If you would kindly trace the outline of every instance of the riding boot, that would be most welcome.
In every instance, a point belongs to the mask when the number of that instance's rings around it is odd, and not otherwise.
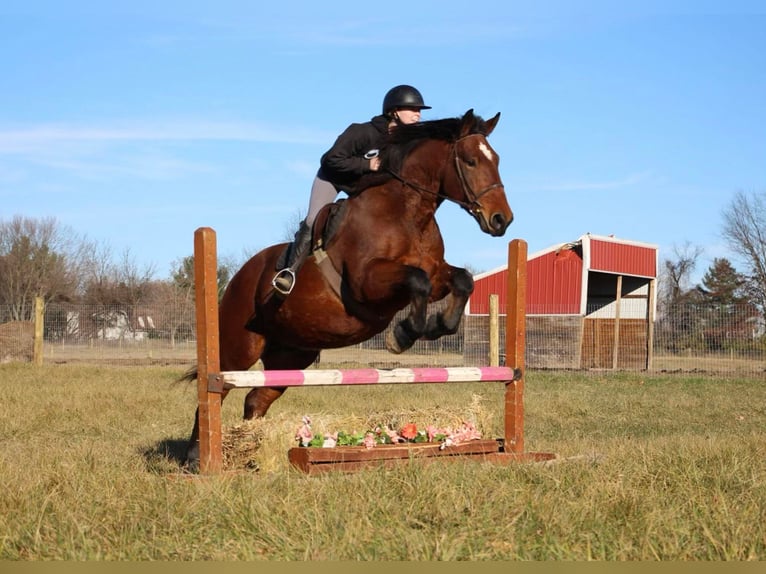
[[[278,293],[284,296],[289,295],[295,284],[296,274],[304,262],[310,252],[311,242],[311,229],[304,219],[295,235],[294,240],[290,247],[286,267],[277,272],[272,281],[272,285]]]

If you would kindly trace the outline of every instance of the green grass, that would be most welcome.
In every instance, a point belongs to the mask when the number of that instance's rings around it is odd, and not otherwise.
[[[160,559],[273,560],[765,560],[766,551],[766,381],[629,374],[529,373],[526,382],[526,450],[558,453],[563,461],[554,465],[522,464],[506,467],[470,462],[406,463],[394,469],[372,469],[357,473],[307,477],[289,468],[285,457],[302,414],[311,414],[318,428],[345,424],[355,416],[400,412],[422,417],[434,412],[462,412],[480,417],[486,434],[501,435],[502,384],[292,389],[274,405],[265,422],[259,472],[227,474],[208,478],[180,478],[176,459],[190,430],[195,404],[195,388],[171,383],[182,369],[0,365],[0,483],[0,560],[155,560]],[[224,405],[224,425],[238,423],[245,391],[233,391]]]

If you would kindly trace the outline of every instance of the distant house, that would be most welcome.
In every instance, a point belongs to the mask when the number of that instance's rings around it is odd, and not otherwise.
[[[654,318],[656,311],[656,281],[658,269],[658,247],[652,244],[603,236],[586,234],[574,241],[555,245],[527,256],[527,304],[526,362],[528,366],[540,368],[650,368]],[[466,348],[485,338],[482,333],[484,319],[489,314],[489,294],[498,294],[500,313],[504,314],[507,272],[504,266],[475,276],[475,289],[466,308]]]
[[[84,318],[79,311],[67,311],[66,316],[66,328],[65,335],[71,338],[92,337],[96,339],[108,341],[143,341],[147,335],[147,326],[149,330],[155,328],[151,317],[137,317],[137,325],[132,325],[128,313],[123,310],[105,310],[90,314],[85,314]]]

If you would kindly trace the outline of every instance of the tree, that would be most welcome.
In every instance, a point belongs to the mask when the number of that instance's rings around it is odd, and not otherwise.
[[[699,298],[699,292],[691,286],[691,275],[696,267],[698,259],[702,253],[702,249],[687,242],[682,246],[673,246],[673,258],[664,260],[664,266],[660,278],[660,292],[658,300],[660,311],[660,319],[658,323],[657,333],[660,339],[668,349],[675,351],[696,346],[701,343],[701,333],[696,323],[694,310],[696,302]]]
[[[146,295],[152,282],[152,277],[154,273],[154,267],[151,263],[140,268],[128,247],[123,251],[118,262],[114,263],[111,249],[106,243],[101,243],[95,246],[87,258],[83,300],[88,303],[100,305],[121,305],[129,307],[134,307],[140,303]]]
[[[0,303],[9,306],[11,320],[31,320],[34,299],[39,296],[46,302],[71,299],[76,295],[81,281],[83,255],[89,248],[87,241],[77,235],[70,229],[59,224],[54,218],[34,219],[16,215],[8,222],[0,222]]]
[[[731,250],[741,256],[748,267],[746,275],[746,287],[753,303],[758,306],[762,314],[766,317],[766,192],[759,195],[754,193],[747,194],[739,190],[735,195],[731,203],[723,212],[723,236]]]
[[[691,276],[703,251],[701,247],[692,245],[688,241],[682,246],[673,245],[673,258],[664,260],[664,268],[660,280],[662,285],[661,302],[666,308],[682,303],[689,295]]]
[[[171,276],[173,284],[181,291],[190,293],[192,302],[194,299],[194,256],[191,255],[175,262],[175,269],[171,271]],[[217,272],[217,283],[218,301],[222,298],[225,289],[234,273],[233,263],[223,260],[219,260]]]
[[[716,258],[703,277],[702,284],[697,287],[699,298],[697,306],[697,317],[701,325],[706,348],[713,350],[731,349],[746,343],[751,339],[752,327],[750,323],[753,316],[757,314],[757,310],[749,301],[744,287],[747,282],[744,276],[735,269],[728,259]]]
[[[744,290],[746,278],[734,268],[729,260],[725,258],[715,258],[712,265],[706,272],[702,280],[702,285],[698,287],[707,302],[718,305],[724,305],[739,304],[745,301],[746,297]]]
[[[179,336],[193,336],[194,308],[195,295],[194,266],[194,256],[190,255],[174,262],[174,267],[171,271],[171,281],[163,283],[155,293],[161,305],[160,322],[166,332],[165,336],[169,338],[172,347]],[[219,262],[217,273],[217,288],[219,302],[232,275],[231,265]]]

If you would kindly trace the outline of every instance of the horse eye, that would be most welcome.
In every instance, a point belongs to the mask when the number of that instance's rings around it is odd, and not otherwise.
[[[474,167],[477,165],[477,161],[473,158],[469,158],[465,160],[466,164],[470,167]]]

